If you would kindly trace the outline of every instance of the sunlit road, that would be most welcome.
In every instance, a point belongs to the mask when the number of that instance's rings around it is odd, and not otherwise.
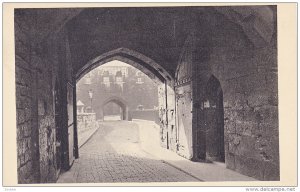
[[[98,130],[85,145],[80,148],[80,158],[75,161],[71,169],[67,172],[60,176],[58,182],[63,183],[91,183],[134,182],[156,182],[199,181],[194,178],[179,170],[142,151],[139,142],[139,129],[135,123],[124,121],[106,121],[108,122],[103,122]]]

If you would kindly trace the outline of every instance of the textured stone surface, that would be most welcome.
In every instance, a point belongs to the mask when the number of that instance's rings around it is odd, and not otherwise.
[[[15,19],[16,55],[16,68],[15,72],[16,76],[16,97],[17,119],[17,135],[18,157],[18,183],[25,183],[52,182],[56,181],[56,168],[55,135],[55,124],[53,106],[53,96],[52,83],[56,73],[58,61],[50,63],[50,58],[55,55],[50,54],[50,49],[58,49],[54,47],[48,47],[48,52],[40,51],[43,47],[30,40],[35,39],[35,34],[32,30],[37,25],[32,25],[36,18],[33,18],[32,15],[25,11],[17,11]],[[44,41],[43,46],[48,45]]]
[[[69,165],[69,147],[68,131],[67,84],[75,82],[74,75],[85,66],[88,61],[104,53],[123,47],[134,50],[151,58],[160,64],[163,69],[158,67],[154,68],[154,73],[168,72],[175,78],[177,63],[181,64],[177,69],[177,85],[187,86],[189,83],[189,88],[176,89],[182,93],[176,93],[177,102],[185,103],[176,109],[179,134],[174,133],[168,134],[172,126],[168,121],[171,111],[167,108],[165,86],[159,94],[164,101],[160,103],[161,138],[163,145],[167,147],[171,136],[173,145],[183,152],[187,158],[192,158],[195,152],[201,158],[205,158],[206,151],[205,132],[201,119],[202,112],[193,109],[201,107],[207,82],[212,75],[219,80],[223,94],[225,146],[225,161],[228,167],[250,176],[263,180],[279,180],[278,103],[277,52],[276,31],[271,39],[264,33],[261,38],[252,29],[258,25],[260,16],[254,15],[255,24],[249,27],[237,16],[230,15],[226,10],[216,12],[213,8],[180,11],[180,8],[170,8],[175,12],[170,11],[147,9],[132,8],[127,10],[123,9],[111,9],[107,13],[100,9],[83,11],[71,20],[68,24],[64,25],[76,13],[70,10],[16,10],[15,16],[16,90],[18,165],[18,183],[45,182],[54,182],[57,176],[56,132],[53,95],[56,79],[62,93],[61,100],[62,121],[61,128],[63,159],[65,164]],[[126,58],[139,62],[143,62],[137,57],[127,55]],[[196,132],[195,125],[200,125]],[[271,41],[260,41],[264,38]],[[143,63],[144,68],[148,64]]]
[[[200,33],[192,36],[195,50],[190,46],[184,47],[181,57],[185,58],[185,62],[179,64],[176,80],[180,82],[185,71],[188,73],[187,66],[191,65],[195,76],[192,80],[193,118],[193,125],[186,124],[185,128],[190,131],[194,129],[194,135],[193,140],[194,146],[192,154],[196,154],[203,158],[207,148],[204,135],[205,131],[204,129],[205,125],[200,123],[205,120],[201,114],[201,110],[197,111],[205,93],[205,87],[210,75],[214,75],[220,82],[223,93],[224,114],[225,152],[225,162],[228,168],[235,170],[243,174],[254,177],[261,180],[279,180],[278,116],[277,69],[276,40],[272,39],[271,42],[262,48],[257,49],[244,37],[241,30],[235,25],[226,21],[219,15],[214,16],[206,18],[203,23],[207,22],[214,23],[214,27],[209,27],[210,33]],[[273,166],[272,171],[264,169],[265,164]],[[184,109],[178,104],[178,115]],[[215,30],[215,26],[222,26],[222,30]],[[192,40],[186,39],[186,46]],[[190,54],[194,55],[191,57],[187,56]],[[179,120],[183,117],[178,116]],[[181,95],[177,93],[178,98]],[[185,102],[190,101],[187,98]]]

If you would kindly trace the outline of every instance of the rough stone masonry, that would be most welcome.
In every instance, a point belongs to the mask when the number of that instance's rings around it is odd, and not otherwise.
[[[196,7],[156,7],[48,9],[15,9],[14,21],[15,33],[16,98],[17,123],[18,183],[42,183],[55,182],[61,173],[69,169],[74,159],[78,157],[76,109],[76,81],[80,74],[90,71],[98,64],[117,58],[139,67],[141,71],[156,77],[161,81],[159,109],[162,145],[178,154],[194,161],[208,162],[217,159],[225,162],[227,168],[261,180],[279,180],[278,89],[277,58],[277,13],[276,6]],[[218,119],[217,124],[207,119]],[[215,149],[210,143],[219,143]]]

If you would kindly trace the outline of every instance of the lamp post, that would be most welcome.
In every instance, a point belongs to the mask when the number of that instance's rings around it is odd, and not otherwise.
[[[93,112],[92,103],[93,93],[91,88],[88,92],[90,100],[91,110],[91,112]]]

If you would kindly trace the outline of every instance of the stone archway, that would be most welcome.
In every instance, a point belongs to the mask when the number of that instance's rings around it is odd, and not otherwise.
[[[122,108],[121,120],[128,120],[128,106],[127,102],[123,99],[119,97],[115,96],[112,96],[107,99],[102,103],[101,108],[103,118],[104,120],[104,106],[109,103],[111,103],[109,102],[115,103],[120,106],[121,110]]]
[[[205,142],[206,159],[212,161],[218,161],[225,162],[224,141],[224,120],[223,97],[223,92],[220,83],[216,77],[212,75],[209,79],[206,85],[205,90],[203,101],[201,107],[203,111],[203,119],[199,119],[198,121],[203,121],[204,123],[205,134],[205,138],[206,144]],[[198,122],[200,124],[202,123]]]
[[[159,110],[159,114],[160,138],[162,146],[170,149],[176,151],[176,145],[177,132],[175,127],[176,125],[175,100],[174,85],[174,77],[165,69],[159,64],[155,61],[148,57],[138,52],[124,47],[121,47],[102,54],[90,60],[82,67],[76,72],[76,79],[77,83],[85,74],[98,67],[111,61],[116,60],[126,63],[138,69],[144,73],[158,85],[158,90],[159,102],[158,106]],[[101,116],[103,117],[103,112],[100,112]],[[125,119],[129,119],[127,114]]]
[[[76,80],[78,81],[86,74],[92,70],[106,63],[111,61],[116,60],[126,63],[138,69],[144,73],[149,77],[155,82],[159,84],[166,82],[169,85],[173,85],[174,80],[172,76],[160,65],[150,58],[136,51],[127,48],[121,47],[122,48],[115,49],[102,54],[86,63],[76,74]]]

